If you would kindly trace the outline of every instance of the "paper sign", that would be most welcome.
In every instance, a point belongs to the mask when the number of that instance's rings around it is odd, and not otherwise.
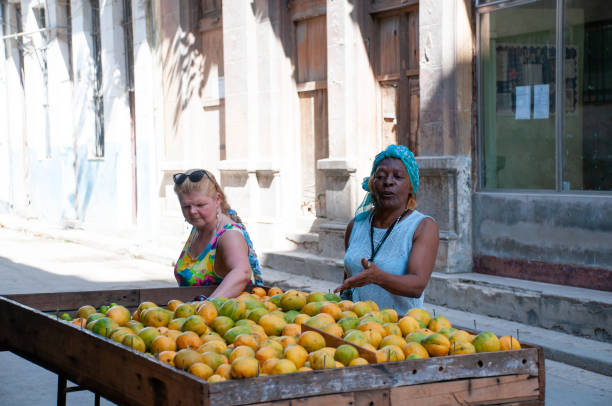
[[[534,119],[549,119],[549,84],[544,84],[542,85],[534,85]]]
[[[515,120],[529,120],[530,118],[531,97],[530,86],[516,86],[516,101]]]

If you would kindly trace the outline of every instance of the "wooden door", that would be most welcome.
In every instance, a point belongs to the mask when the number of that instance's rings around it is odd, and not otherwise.
[[[418,63],[418,7],[410,6],[375,14],[376,40],[377,45],[373,53],[375,68],[379,85],[379,116],[382,148],[392,143],[396,143],[408,146],[413,152],[417,153],[418,147],[419,84]]]
[[[398,85],[397,81],[380,82],[380,91],[382,115],[381,129],[382,137],[382,147],[384,148],[391,144],[397,144],[398,140],[397,135],[397,124],[399,105],[399,98]]]
[[[310,91],[300,92],[299,96],[300,104],[300,131],[301,163],[302,168],[301,175],[302,192],[301,203],[302,214],[324,216],[325,210],[325,175],[317,170],[317,160],[328,157],[327,116],[327,93],[326,89]]]
[[[308,217],[316,216],[325,217],[325,176],[317,168],[317,161],[328,157],[329,153],[328,142],[328,130],[327,85],[326,81],[327,71],[326,15],[319,15],[314,17],[295,21],[296,55],[296,78],[299,101],[300,114],[301,196],[301,213]]]

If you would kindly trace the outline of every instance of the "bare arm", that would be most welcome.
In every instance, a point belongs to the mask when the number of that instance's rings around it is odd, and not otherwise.
[[[352,218],[349,222],[345,231],[344,239],[345,251],[348,249],[349,245],[350,235],[351,235],[355,220],[355,218]]]
[[[362,261],[363,271],[353,277],[346,279],[342,285],[335,289],[341,291],[350,288],[363,286],[369,284],[376,284],[395,295],[410,297],[419,297],[427,285],[434,267],[438,248],[439,236],[438,226],[432,219],[426,218],[418,226],[413,238],[413,244],[408,263],[408,273],[404,275],[395,275],[384,272],[374,263],[368,262],[364,257]]]
[[[214,266],[214,270],[217,275],[224,279],[221,283],[209,297],[215,297],[222,296],[228,298],[237,297],[246,287],[251,278],[251,269],[248,256],[248,246],[241,232],[232,230],[228,230],[220,237],[218,242]]]
[[[355,220],[355,218],[354,218],[352,219],[351,219],[346,228],[344,237],[345,253],[348,249],[349,245],[350,235],[351,235]],[[344,272],[343,281],[347,279],[348,277],[348,273],[345,267]]]

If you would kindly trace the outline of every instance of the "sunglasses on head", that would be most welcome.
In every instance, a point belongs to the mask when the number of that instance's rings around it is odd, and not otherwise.
[[[184,173],[177,173],[173,175],[173,177],[174,183],[179,185],[182,184],[188,177],[191,182],[196,183],[198,182],[205,176],[209,178],[212,182],[212,180],[208,174],[205,170],[198,170],[194,171],[188,175]]]

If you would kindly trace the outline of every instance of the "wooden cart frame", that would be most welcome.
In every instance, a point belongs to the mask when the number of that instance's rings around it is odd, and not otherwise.
[[[542,348],[529,345],[520,350],[452,356],[350,367],[211,383],[169,366],[145,354],[133,350],[74,325],[57,320],[54,314],[73,310],[85,304],[98,306],[113,302],[135,309],[143,300],[164,304],[170,299],[191,300],[197,295],[211,293],[204,288],[162,288],[8,295],[0,299],[0,350],[8,350],[57,374],[60,379],[68,379],[78,385],[121,405],[271,405],[278,406],[301,405],[392,405],[507,404],[544,405],[545,387],[544,358]]]

